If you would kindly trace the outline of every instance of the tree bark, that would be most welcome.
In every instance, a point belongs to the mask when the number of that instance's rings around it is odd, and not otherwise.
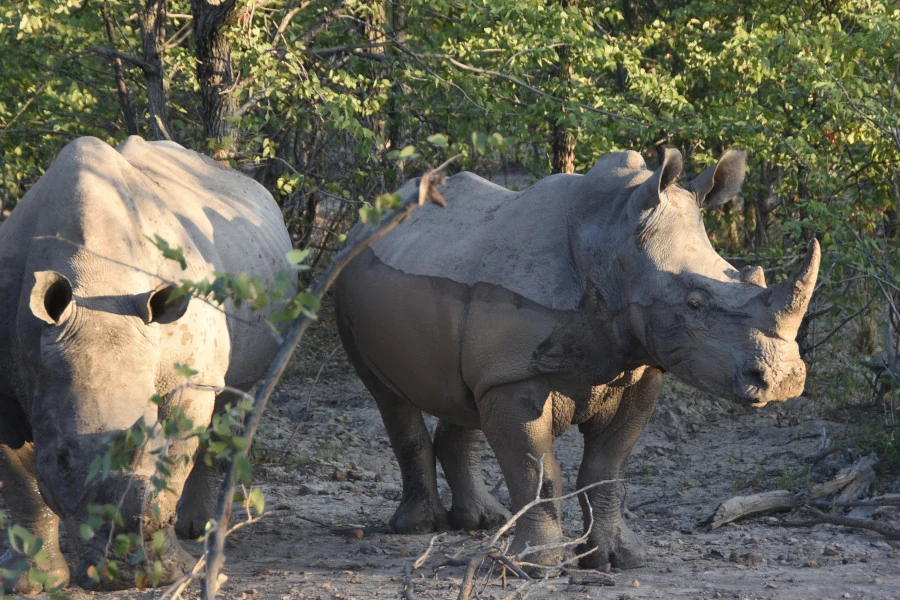
[[[574,161],[575,157],[575,136],[565,124],[559,122],[568,112],[564,105],[560,105],[561,109],[561,117],[553,124],[552,141],[552,173],[574,173],[575,167]],[[570,62],[568,46],[562,46],[556,49],[560,61],[555,68],[557,77],[560,84],[557,96],[565,98],[573,73],[573,68]],[[578,0],[558,0],[562,8],[578,7]]]
[[[168,105],[168,88],[162,62],[162,52],[165,42],[166,0],[146,0],[142,9],[139,0],[134,1],[141,31],[143,58],[150,68],[144,70],[146,80],[151,129],[156,140],[173,140]]]
[[[229,137],[231,142],[216,149],[216,158],[227,158],[235,149],[235,132],[233,127],[226,119],[234,114],[236,107],[236,102],[233,95],[234,77],[231,56],[231,47],[223,32],[224,27],[233,23],[239,12],[236,0],[226,0],[221,2],[208,0],[190,0],[194,21],[194,35],[196,47],[197,78],[200,85],[201,103],[200,110],[204,137],[220,142]]]
[[[113,59],[113,65],[117,91],[124,118],[126,130],[129,135],[137,135],[137,126],[135,114],[129,98],[127,87],[124,77],[122,60],[118,57]],[[112,21],[109,14],[108,3],[104,0],[102,7],[102,15],[108,40],[111,48],[115,48],[115,33]]]

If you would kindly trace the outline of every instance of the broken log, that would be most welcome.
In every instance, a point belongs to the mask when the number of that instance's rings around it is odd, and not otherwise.
[[[738,496],[722,502],[704,522],[710,531],[726,524],[740,519],[779,512],[789,511],[802,505],[802,501],[794,494],[786,490],[777,490],[746,496]]]
[[[834,479],[811,487],[808,494],[809,499],[819,499],[841,491],[840,502],[858,498],[853,494],[865,493],[874,478],[874,466],[878,461],[877,456],[873,453],[858,460],[852,465],[841,470]],[[848,489],[846,497],[843,490]]]

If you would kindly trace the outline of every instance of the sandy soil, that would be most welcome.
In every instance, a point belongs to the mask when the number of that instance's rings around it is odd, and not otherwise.
[[[668,384],[653,419],[634,452],[628,472],[631,523],[649,547],[650,561],[646,568],[610,573],[609,585],[582,584],[584,571],[574,571],[521,590],[532,598],[603,599],[672,598],[883,599],[900,597],[900,551],[875,534],[822,525],[812,528],[784,527],[786,521],[802,518],[798,514],[763,517],[707,532],[699,524],[720,502],[733,496],[786,486],[796,489],[826,478],[858,456],[848,449],[811,469],[803,460],[818,448],[823,432],[840,444],[845,426],[822,418],[813,400],[803,398],[762,409],[740,408],[679,385]],[[255,483],[264,490],[270,515],[256,524],[241,529],[229,538],[222,599],[370,599],[402,597],[410,563],[425,551],[433,535],[410,536],[352,531],[357,527],[378,528],[392,515],[400,495],[399,473],[373,400],[338,355],[313,386],[320,358],[313,357],[282,385],[266,416],[255,449]],[[474,557],[485,540],[484,532],[450,532],[440,535],[424,565],[412,573],[410,595],[420,600],[457,598],[465,567],[456,559]],[[573,490],[582,441],[573,427],[555,445],[569,491]],[[497,573],[483,573],[475,590],[481,599],[504,599],[525,583],[510,576],[504,589]],[[88,593],[74,589],[68,592],[73,599],[157,598],[162,591]],[[509,502],[496,462],[486,447],[484,477],[502,502]],[[581,511],[574,499],[565,504],[564,522],[567,534],[577,537]],[[874,516],[897,526],[900,516],[896,510],[878,510]],[[199,555],[200,545],[189,541],[184,547]],[[197,585],[187,591],[187,598],[199,598]],[[449,489],[441,481],[445,501],[449,506]]]

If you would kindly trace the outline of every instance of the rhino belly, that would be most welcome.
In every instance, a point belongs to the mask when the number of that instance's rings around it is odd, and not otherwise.
[[[460,335],[465,317],[467,286],[443,278],[407,274],[385,265],[367,249],[342,274],[336,289],[336,308],[344,342],[369,371],[400,396],[424,411],[462,426],[479,427],[480,423],[471,391],[462,379],[460,367]]]

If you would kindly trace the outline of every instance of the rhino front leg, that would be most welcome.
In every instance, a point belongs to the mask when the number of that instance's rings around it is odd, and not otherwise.
[[[196,539],[204,534],[207,523],[215,517],[218,501],[218,496],[222,478],[220,474],[219,462],[214,461],[207,466],[205,451],[201,448],[197,453],[194,463],[177,504],[177,520],[175,530],[179,538]],[[240,395],[230,391],[225,391],[218,394],[215,401],[215,413],[222,413],[228,404],[235,405],[243,399]],[[244,391],[252,389],[252,384],[233,386]]]
[[[481,470],[481,461],[485,436],[481,430],[462,427],[440,420],[435,432],[434,441],[435,452],[440,462],[452,492],[452,505],[449,515],[450,527],[469,530],[492,528],[501,525],[510,517],[509,512],[486,490]]]
[[[560,468],[553,454],[552,404],[549,400],[549,387],[541,379],[496,387],[485,393],[478,404],[484,432],[497,457],[510,493],[512,513],[516,513],[538,495],[542,498],[558,498],[562,493]],[[563,540],[561,525],[561,500],[536,505],[517,520],[515,537],[510,549],[511,553],[518,553],[529,547],[558,543]],[[567,554],[562,547],[523,556],[524,561],[549,566],[560,564]]]
[[[21,525],[43,540],[42,548],[47,552],[47,563],[40,568],[48,573],[50,586],[69,582],[69,569],[59,547],[59,518],[47,505],[39,492],[35,474],[33,446],[31,442],[24,442],[19,435],[7,435],[11,432],[1,431],[8,425],[0,425],[0,435],[4,436],[0,444],[0,479],[3,483],[3,496],[10,510],[11,523]],[[0,579],[0,590],[10,595],[37,592],[42,589],[30,584],[27,571],[12,580]],[[22,557],[11,549],[0,557],[0,569],[16,569],[21,563]],[[35,566],[33,561],[27,560],[29,568]]]
[[[221,479],[217,464],[207,465],[201,450],[196,458],[194,465],[186,482],[184,490],[177,504],[177,519],[175,531],[179,537],[187,539],[196,539],[204,534],[206,525],[210,519],[215,518],[219,490]]]
[[[579,488],[598,481],[624,478],[626,463],[632,448],[648,423],[661,388],[662,374],[657,369],[647,368],[638,381],[623,390],[617,411],[610,424],[602,424],[592,419],[584,423],[580,427],[584,437],[584,452],[577,482]],[[598,549],[580,560],[580,566],[587,568],[601,568],[608,562],[619,568],[635,568],[646,564],[646,549],[622,517],[622,509],[625,499],[625,485],[621,482],[598,486],[587,492],[590,510],[583,494],[579,498],[583,511],[585,530],[591,527],[587,544],[580,546],[577,551],[582,553],[594,548]]]

